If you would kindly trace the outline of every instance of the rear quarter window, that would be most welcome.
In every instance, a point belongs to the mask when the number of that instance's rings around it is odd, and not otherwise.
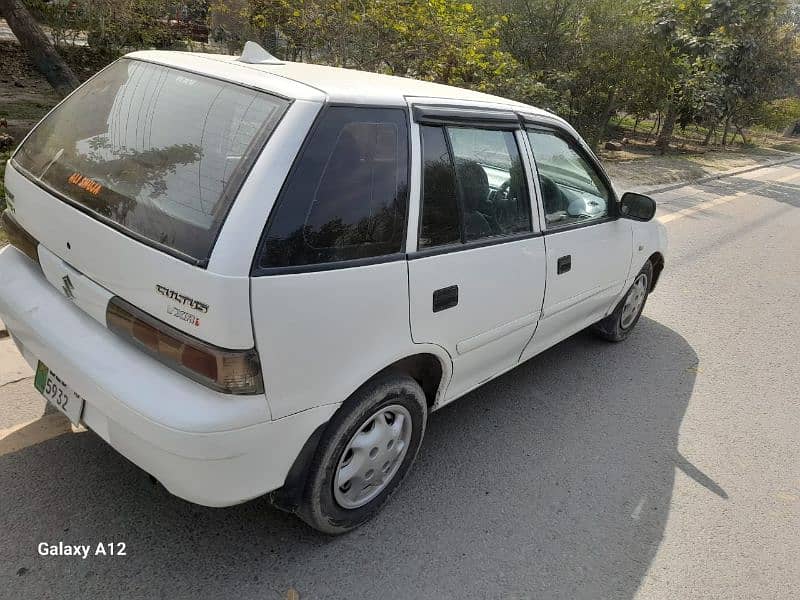
[[[263,269],[298,267],[385,256],[403,252],[408,199],[408,129],[406,112],[401,109],[388,109],[332,106],[325,110],[306,142],[281,192],[268,222],[257,266]]]
[[[121,59],[101,72],[70,96],[36,128],[13,158],[26,176],[95,217],[143,241],[150,242],[192,262],[204,263],[209,257],[220,228],[240,186],[257,155],[290,103],[285,99],[230,83],[139,60]]]

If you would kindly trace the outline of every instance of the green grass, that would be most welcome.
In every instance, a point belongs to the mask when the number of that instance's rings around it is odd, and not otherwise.
[[[40,119],[55,105],[56,101],[40,100],[20,100],[18,101],[4,102],[0,107],[0,118],[36,121]]]

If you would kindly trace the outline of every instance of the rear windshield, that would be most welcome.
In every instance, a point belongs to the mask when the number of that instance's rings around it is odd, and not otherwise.
[[[199,265],[207,262],[220,227],[241,184],[257,154],[287,108],[289,101],[255,90],[163,66],[124,58],[108,67],[66,100],[35,129],[13,158],[26,175],[109,224]]]

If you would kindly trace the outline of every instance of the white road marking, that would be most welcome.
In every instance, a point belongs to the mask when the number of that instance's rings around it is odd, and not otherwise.
[[[800,173],[792,173],[783,177],[777,178],[751,190],[737,192],[733,194],[702,202],[692,207],[683,209],[660,216],[656,219],[663,224],[700,212],[704,211],[719,205],[727,203],[742,197],[754,194],[761,190],[777,183],[787,182],[796,179],[800,177]]]

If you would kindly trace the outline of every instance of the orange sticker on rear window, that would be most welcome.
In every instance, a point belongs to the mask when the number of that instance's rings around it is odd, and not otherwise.
[[[84,176],[77,172],[73,172],[66,181],[90,193],[95,196],[99,195],[103,188],[100,184],[93,180]]]

